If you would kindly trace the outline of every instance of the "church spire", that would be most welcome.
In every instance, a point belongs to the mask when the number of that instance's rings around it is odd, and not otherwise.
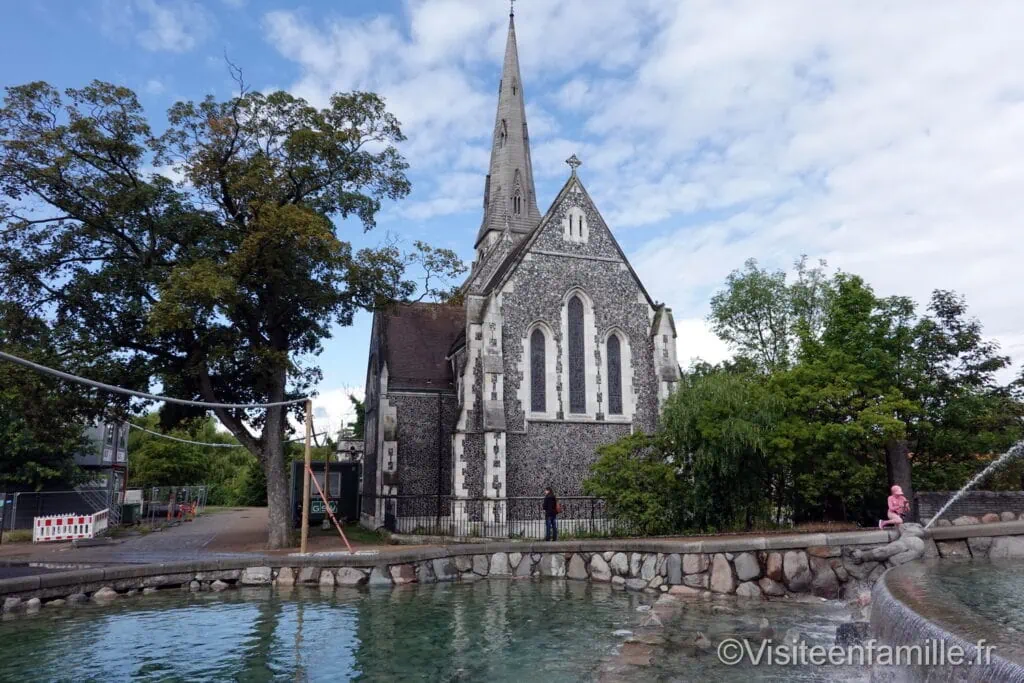
[[[491,232],[501,234],[507,227],[513,234],[527,234],[540,222],[541,216],[538,210],[533,176],[528,133],[514,22],[514,11],[510,11],[509,28],[500,86],[496,120],[492,143],[489,171],[485,185],[484,216],[475,246],[479,248]]]

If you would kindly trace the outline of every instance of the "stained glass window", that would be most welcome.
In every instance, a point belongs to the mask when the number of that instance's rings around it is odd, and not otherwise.
[[[621,415],[623,411],[621,365],[621,348],[618,336],[613,334],[608,338],[607,347],[607,367],[608,413],[614,415]]]
[[[545,343],[544,333],[539,329],[535,329],[530,338],[531,388],[531,410],[535,412],[546,412],[546,392]]]
[[[585,359],[584,338],[584,320],[583,305],[580,299],[575,296],[569,300],[567,313],[568,321],[568,359],[570,406],[570,413],[586,413]]]

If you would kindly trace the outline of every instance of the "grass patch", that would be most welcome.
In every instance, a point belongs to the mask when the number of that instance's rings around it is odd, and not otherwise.
[[[358,524],[342,525],[343,531],[350,542],[372,545],[381,545],[388,544],[390,540],[390,535],[385,531],[380,531],[368,529]],[[332,527],[332,531],[336,534],[337,530]]]
[[[626,538],[632,536],[627,530],[621,529],[613,528],[606,530],[579,530],[568,532],[563,532],[559,529],[559,539],[566,540],[607,539],[608,538]]]
[[[32,530],[12,530],[3,532],[2,541],[4,543],[27,543],[32,541]]]
[[[353,543],[368,545],[385,545],[390,543],[390,534],[382,530],[378,531],[368,529],[356,523],[343,524],[342,528],[349,541]],[[340,540],[337,530],[332,524],[329,529],[323,529],[318,526],[311,525],[309,532],[311,537],[331,537]]]

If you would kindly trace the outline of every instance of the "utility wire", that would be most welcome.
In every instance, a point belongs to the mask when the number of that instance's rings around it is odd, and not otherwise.
[[[127,423],[131,428],[136,429],[151,435],[186,444],[207,447],[234,448],[245,448],[240,444],[230,444],[216,443],[200,442],[188,440],[153,431],[130,422]],[[305,437],[289,440],[288,443],[304,440]],[[321,432],[312,436],[323,436],[329,432]]]
[[[188,440],[153,431],[130,422],[126,423],[132,428],[159,437],[169,440],[186,444],[207,447],[234,448],[245,448],[240,444],[208,443]]]
[[[309,398],[300,398],[287,401],[258,404],[244,404],[212,403],[167,397],[135,391],[91,380],[53,369],[13,355],[0,351],[0,358],[59,378],[112,392],[134,396],[147,399],[183,405],[211,408],[240,409],[252,409],[287,406],[306,402]]]
[[[330,432],[319,432],[311,435],[317,447],[320,447],[316,440],[315,440],[317,436],[321,436],[328,435]],[[304,436],[287,440],[286,443],[292,443],[305,440]]]

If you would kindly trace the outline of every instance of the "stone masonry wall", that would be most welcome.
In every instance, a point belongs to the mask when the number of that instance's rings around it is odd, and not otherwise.
[[[998,515],[1004,512],[1013,513],[1019,517],[1024,514],[1024,491],[968,491],[943,514],[943,519],[952,520],[962,516],[972,516],[980,518],[986,514],[993,513]],[[954,496],[956,492],[921,492],[916,495],[919,516],[922,521],[928,520],[935,515],[948,500]]]
[[[397,408],[398,470],[400,495],[451,495],[451,437],[457,416],[456,395],[436,394],[390,393],[387,399]]]
[[[91,600],[102,603],[117,599],[120,595],[169,589],[189,591],[223,590],[236,586],[295,585],[388,587],[412,583],[464,582],[482,579],[551,578],[609,583],[618,589],[668,593],[678,597],[709,597],[726,594],[751,599],[769,599],[808,593],[823,598],[870,599],[870,588],[892,562],[867,561],[859,554],[888,545],[899,536],[896,532],[864,531],[822,535],[724,538],[693,542],[616,540],[550,543],[495,543],[406,550],[366,555],[290,557],[286,556],[92,568],[0,580],[3,612],[34,611],[44,605]],[[935,528],[926,540],[925,557],[955,559],[967,556],[1024,559],[1024,521],[998,524]]]
[[[524,409],[519,397],[520,386],[524,380],[522,370],[523,341],[527,330],[535,321],[544,321],[554,332],[557,359],[563,358],[562,306],[565,295],[572,289],[581,289],[593,302],[595,337],[591,347],[597,350],[611,328],[616,328],[628,337],[636,408],[633,423],[639,430],[652,431],[657,421],[657,381],[653,361],[653,343],[650,336],[650,310],[635,279],[622,261],[589,260],[556,255],[531,253],[518,267],[511,279],[512,289],[502,294],[504,373],[504,395],[509,433],[528,431]],[[560,374],[562,402],[555,410],[568,415],[566,368]],[[605,359],[597,357],[596,362],[602,378],[602,392],[606,382]],[[606,397],[602,403],[602,410],[607,412]],[[510,450],[510,460],[516,455]]]
[[[507,469],[508,495],[513,497],[542,495],[543,488],[550,485],[558,496],[583,495],[581,483],[589,474],[589,467],[597,458],[596,450],[598,446],[612,442],[630,433],[629,425],[610,423],[560,423],[532,422],[527,434],[511,434],[507,436],[508,451],[516,454],[508,461]]]
[[[2,591],[10,595],[3,607],[8,612],[26,608],[28,599],[84,601],[107,602],[122,594],[149,593],[170,588],[194,592],[223,590],[237,586],[292,585],[392,587],[413,583],[466,582],[484,578],[503,579],[554,578],[608,583],[621,590],[671,592],[678,596],[694,597],[733,594],[745,598],[770,598],[807,592],[825,598],[859,598],[887,567],[879,563],[854,564],[842,547],[817,547],[772,552],[756,551],[737,553],[669,553],[614,551],[539,552],[526,546],[522,550],[450,555],[420,560],[368,566],[260,566],[219,570],[175,571],[169,567],[162,572],[140,577],[140,567],[129,568],[124,578],[108,577],[101,569],[85,579],[47,588],[36,586],[23,591]],[[47,575],[47,583],[56,585],[59,576]],[[67,573],[85,575],[90,570]]]
[[[631,428],[652,432],[658,417],[657,391],[658,385],[653,360],[653,343],[650,336],[651,310],[641,288],[614,245],[610,231],[584,193],[569,193],[561,204],[554,207],[548,223],[511,276],[501,295],[502,337],[504,367],[504,399],[507,429],[506,479],[508,496],[534,495],[548,484],[562,495],[581,494],[581,483],[596,455],[596,448],[630,433]],[[569,416],[567,368],[561,367],[565,345],[562,314],[565,295],[575,288],[583,291],[593,304],[594,338],[587,341],[594,354],[595,376],[588,376],[588,394],[597,399],[596,405],[588,405],[588,412],[598,414],[595,421],[562,421]],[[528,360],[523,358],[524,340],[529,327],[541,320],[553,331],[557,374],[553,411],[560,419],[552,422],[529,420],[521,398]],[[622,359],[632,369],[622,375],[631,376],[635,408],[632,423],[619,421],[607,415],[607,368],[600,351],[607,334],[614,328],[628,339],[629,356]],[[562,239],[562,217],[573,207],[583,208],[587,214],[590,238],[583,244]]]

